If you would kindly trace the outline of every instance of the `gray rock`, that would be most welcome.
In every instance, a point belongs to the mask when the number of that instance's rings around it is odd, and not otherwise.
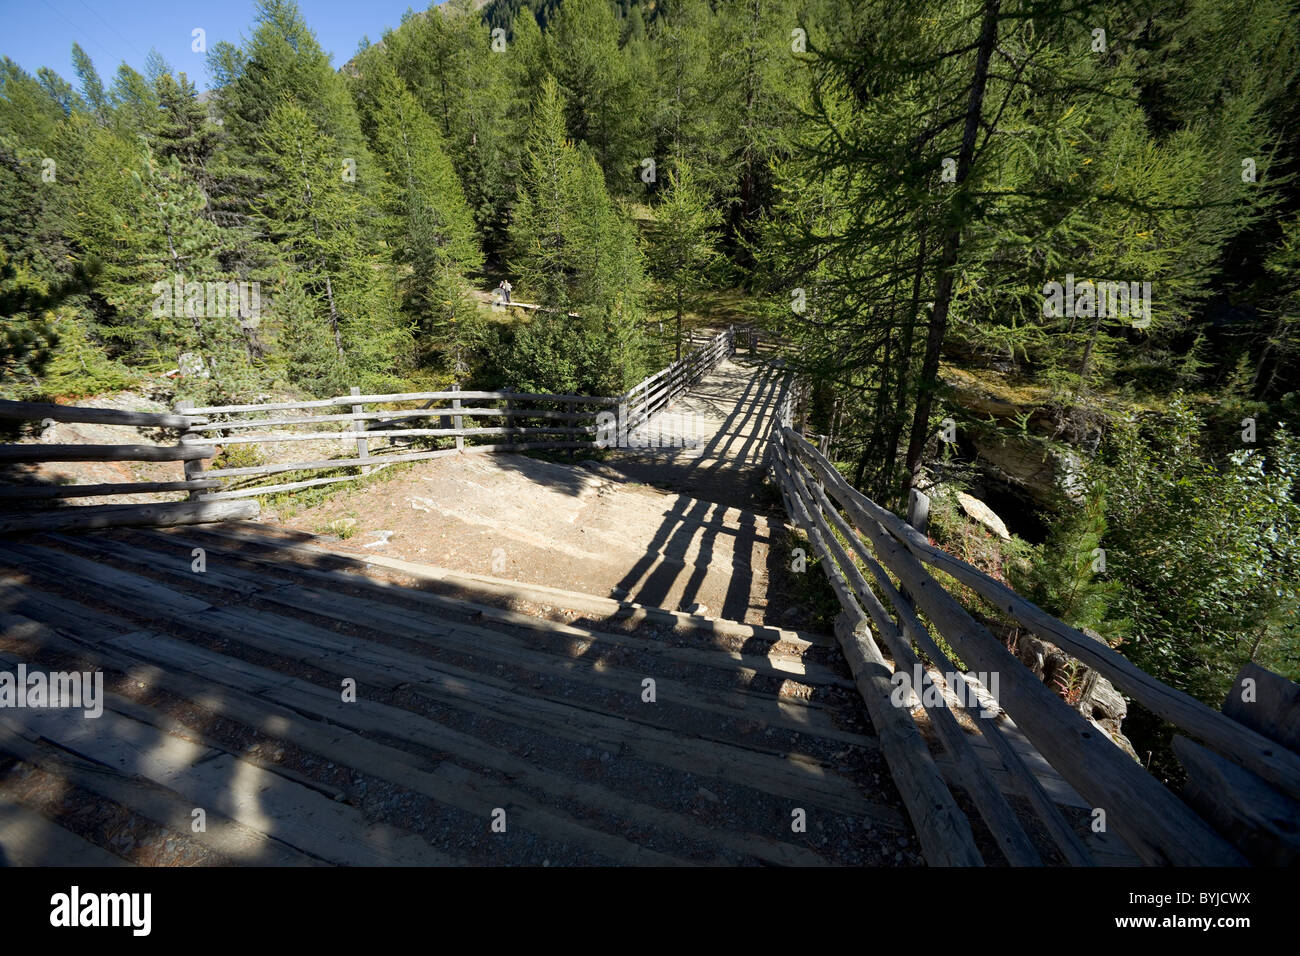
[[[960,505],[968,516],[982,525],[1004,540],[1009,540],[1011,535],[1002,519],[982,501],[964,492],[958,492],[956,496]]]

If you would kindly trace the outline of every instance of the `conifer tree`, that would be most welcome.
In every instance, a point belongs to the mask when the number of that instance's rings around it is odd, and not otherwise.
[[[373,76],[365,78],[371,110],[366,122],[374,155],[386,177],[381,192],[387,242],[400,269],[404,311],[430,341],[424,347],[435,346],[448,354],[450,367],[459,378],[468,370],[468,350],[473,339],[477,309],[467,295],[465,276],[483,267],[473,219],[435,123],[422,109],[387,62],[376,61]]]
[[[675,324],[675,352],[677,360],[681,358],[684,314],[689,310],[693,311],[719,259],[716,247],[717,231],[721,224],[721,216],[696,181],[692,166],[680,160],[670,175],[666,194],[657,207],[647,246],[648,273],[658,284],[653,303],[656,312],[672,316]]]

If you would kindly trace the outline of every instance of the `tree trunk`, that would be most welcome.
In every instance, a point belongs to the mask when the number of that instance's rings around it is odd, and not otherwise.
[[[941,351],[947,328],[954,283],[954,271],[962,242],[963,223],[953,220],[947,226],[937,278],[935,299],[927,336],[926,348],[919,378],[919,389],[905,463],[907,487],[914,487],[918,482],[924,445],[928,436],[930,415],[937,384]],[[1000,0],[987,0],[984,9],[980,37],[957,166],[955,188],[960,192],[971,170],[992,52],[996,44]]]

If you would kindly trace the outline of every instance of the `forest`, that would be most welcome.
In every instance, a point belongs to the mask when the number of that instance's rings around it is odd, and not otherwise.
[[[132,389],[205,404],[461,386],[616,396],[681,353],[693,329],[753,321],[788,344],[789,364],[810,382],[809,430],[829,436],[834,461],[854,487],[898,511],[916,486],[935,494],[931,534],[1074,626],[1091,629],[1146,670],[1216,706],[1244,660],[1300,678],[1300,442],[1300,15],[1286,0],[616,0],[447,0],[331,61],[293,0],[263,0],[244,37],[212,44],[202,61],[212,88],[153,54],[143,73],[73,52],[75,77],[0,64],[0,398],[51,401]],[[972,486],[1004,513],[1013,535],[973,535],[943,503]],[[491,308],[489,291],[504,278],[539,312],[520,321]]]

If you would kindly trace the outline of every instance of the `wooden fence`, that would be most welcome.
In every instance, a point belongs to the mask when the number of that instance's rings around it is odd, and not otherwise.
[[[1294,751],[1300,739],[1300,687],[1266,671],[1248,676],[1261,704],[1237,708],[1238,719],[1219,713],[1145,673],[1109,646],[1056,619],[994,579],[931,544],[918,530],[851,487],[829,460],[794,427],[801,391],[790,383],[769,443],[768,459],[790,514],[806,535],[843,609],[835,628],[930,863],[968,865],[983,863],[969,824],[910,717],[916,698],[901,708],[891,701],[893,673],[915,674],[924,654],[948,686],[944,701],[913,687],[965,790],[1009,863],[1039,865],[1040,855],[950,706],[954,698],[1026,799],[1067,863],[1092,864],[1093,857],[1006,736],[1012,725],[1093,808],[1092,821],[1119,835],[1143,863],[1189,865],[1300,862],[1300,755]],[[941,571],[973,590],[1010,619],[1088,665],[1141,705],[1183,731],[1174,746],[1190,777],[1182,801],[1039,679],[933,577],[930,569]],[[997,698],[954,666],[945,645],[977,674],[996,675]],[[935,675],[923,668],[925,685]]]
[[[32,502],[118,495],[186,491],[192,495],[220,484],[216,479],[190,477],[192,467],[213,454],[213,449],[180,444],[159,446],[135,444],[106,445],[25,443],[0,445],[0,465],[17,468],[51,462],[182,462],[187,478],[177,481],[145,481],[68,485],[41,481],[0,484],[0,503],[7,511],[0,515],[0,533],[88,529],[121,525],[167,525],[257,517],[257,502],[160,502],[124,505],[93,505],[15,513],[13,509]],[[22,402],[0,401],[0,421],[45,421],[156,428],[184,433],[204,424],[203,420],[187,415],[160,414]]]
[[[314,453],[298,460],[210,469],[203,476],[226,481],[221,491],[196,493],[201,500],[224,500],[300,489],[351,480],[398,462],[425,460],[456,454],[588,447],[594,439],[596,416],[611,404],[608,398],[495,391],[448,391],[362,395],[355,387],[349,395],[317,400],[256,405],[212,406],[177,410],[209,417],[181,439],[186,447],[224,448],[285,443],[317,443]],[[348,473],[267,484],[254,483],[269,476],[342,470]],[[318,449],[321,442],[340,443],[347,453],[332,455]]]
[[[457,454],[593,448],[599,439],[598,417],[605,411],[617,417],[621,405],[627,428],[637,426],[688,388],[730,352],[733,333],[729,327],[682,359],[617,397],[460,390],[415,393],[363,394],[355,387],[349,395],[308,401],[257,405],[177,406],[178,415],[204,416],[205,420],[182,437],[182,445],[209,449],[291,442],[341,442],[347,449],[346,455],[318,455],[300,460],[202,470],[201,460],[187,466],[189,477],[225,480],[220,491],[197,490],[191,494],[196,500],[213,501],[255,496],[348,481],[398,462],[425,460]],[[293,473],[293,481],[264,484],[262,478]],[[347,474],[302,478],[299,473],[341,470]]]
[[[618,400],[626,407],[627,428],[635,428],[666,407],[676,398],[698,382],[721,361],[727,358],[736,351],[735,341],[738,330],[733,326],[729,326],[677,361],[640,382]],[[742,327],[741,334],[748,335],[748,327]]]
[[[256,502],[231,500],[352,480],[395,463],[459,454],[590,448],[599,440],[598,415],[623,411],[627,425],[633,428],[672,401],[733,351],[734,330],[728,327],[681,360],[641,382],[623,396],[610,397],[459,390],[414,393],[362,394],[354,387],[349,395],[293,402],[196,407],[182,402],[172,415],[46,404],[0,401],[0,420],[73,422],[158,428],[180,435],[177,445],[70,445],[35,443],[0,445],[0,465],[18,466],[63,461],[177,461],[183,465],[183,480],[67,485],[21,479],[0,485],[0,505],[23,502],[129,494],[188,492],[189,501],[122,505],[99,505],[0,515],[0,532],[103,527],[120,524],[167,524],[252,517],[259,513]],[[296,460],[203,469],[222,449],[307,442],[309,454]],[[337,454],[320,443],[341,443],[347,453]],[[344,472],[303,478],[301,474],[313,472]],[[291,481],[277,481],[274,476],[293,476]]]

